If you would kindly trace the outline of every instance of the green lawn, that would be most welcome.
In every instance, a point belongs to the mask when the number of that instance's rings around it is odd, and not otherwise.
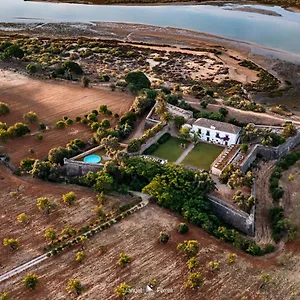
[[[174,162],[178,159],[185,149],[179,145],[183,143],[188,146],[189,142],[186,141],[175,137],[170,137],[167,141],[159,146],[159,147],[152,155],[165,159],[166,159],[170,162]]]
[[[213,144],[201,143],[201,142],[196,145],[183,161],[182,163],[185,164],[197,167],[202,169],[209,170],[211,165],[216,158],[224,149],[224,148]]]

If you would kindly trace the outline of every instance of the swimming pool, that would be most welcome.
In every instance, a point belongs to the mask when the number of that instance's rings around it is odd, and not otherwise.
[[[101,157],[97,155],[91,154],[93,155],[89,155],[83,158],[85,159],[83,161],[87,163],[93,163],[95,164],[100,162],[101,161]]]

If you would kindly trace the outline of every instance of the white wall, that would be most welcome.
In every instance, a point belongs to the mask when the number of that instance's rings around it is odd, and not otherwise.
[[[238,140],[239,136],[239,134],[235,134],[221,131],[210,128],[207,128],[195,125],[191,125],[191,134],[196,133],[200,130],[201,130],[201,135],[200,133],[199,138],[203,141],[209,142],[222,145],[226,145],[225,140],[224,142],[221,138],[225,137],[227,135],[229,138],[227,145],[229,145],[236,144]],[[218,132],[220,138],[216,137],[216,136]],[[207,135],[207,132],[209,132],[209,135]]]

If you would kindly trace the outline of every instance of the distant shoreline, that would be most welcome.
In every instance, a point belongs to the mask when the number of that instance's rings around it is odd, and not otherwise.
[[[30,2],[41,2],[64,3],[74,4],[97,5],[115,5],[138,6],[148,6],[171,5],[213,5],[236,4],[263,5],[276,6],[280,6],[293,12],[300,13],[300,0],[294,0],[293,3],[286,3],[282,0],[257,0],[250,1],[252,0],[235,0],[231,1],[225,0],[224,1],[220,0],[197,0],[199,1],[191,0],[180,0],[182,1],[174,0],[114,0],[24,0]]]

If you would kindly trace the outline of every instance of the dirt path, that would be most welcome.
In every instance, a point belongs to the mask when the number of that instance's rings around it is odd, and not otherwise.
[[[268,216],[268,211],[273,205],[271,196],[269,192],[269,179],[271,175],[273,168],[275,164],[274,160],[266,163],[261,163],[260,170],[254,172],[256,185],[256,198],[257,202],[256,209],[256,233],[255,237],[256,241],[260,244],[265,244],[273,242],[271,228]]]

